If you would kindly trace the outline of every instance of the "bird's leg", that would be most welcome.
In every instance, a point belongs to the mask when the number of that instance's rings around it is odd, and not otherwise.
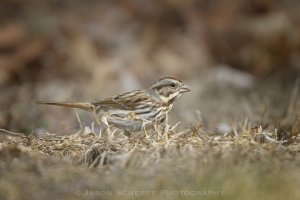
[[[142,123],[142,130],[144,131],[146,139],[147,138],[149,138],[149,135],[146,128],[147,121],[145,120],[143,120]]]
[[[166,135],[167,138],[168,136],[167,137],[170,127],[168,123],[168,114],[166,114],[164,126],[164,130],[163,134]]]
[[[156,138],[157,140],[161,139],[162,135],[163,135],[164,127],[162,121],[163,120],[160,120],[156,119],[153,123],[153,128],[156,134],[152,135],[158,137]]]

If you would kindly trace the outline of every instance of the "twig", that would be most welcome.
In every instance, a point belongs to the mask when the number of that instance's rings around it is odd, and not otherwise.
[[[84,131],[81,120],[80,119],[79,115],[76,109],[75,111],[74,111],[78,122],[80,127],[80,130],[75,134],[78,134],[79,135],[84,133]]]
[[[90,165],[89,168],[93,168],[97,166],[97,164],[98,166],[101,161],[102,159],[102,154],[99,154]]]
[[[185,130],[180,132],[176,134],[171,138],[172,140],[180,138],[185,136],[185,135],[190,133],[190,130],[188,129]]]
[[[17,137],[25,137],[24,133],[17,133],[9,131],[4,129],[0,129],[0,133],[6,134],[10,136]]]
[[[77,120],[79,124],[81,130],[83,130],[83,128],[81,120],[77,111],[78,110],[73,111],[75,112]]]
[[[292,91],[290,100],[287,110],[285,118],[286,119],[294,112],[296,104],[299,91],[300,83],[300,78],[298,77],[295,82],[295,85]]]
[[[177,126],[182,122],[177,122],[171,129],[170,127],[170,131],[174,131],[175,128],[176,130]]]

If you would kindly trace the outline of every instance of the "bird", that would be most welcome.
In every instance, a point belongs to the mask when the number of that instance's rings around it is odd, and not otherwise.
[[[149,86],[143,89],[132,91],[117,95],[95,102],[90,103],[88,102],[65,102],[43,101],[36,101],[37,104],[51,105],[68,107],[82,109],[82,110],[94,112],[96,120],[102,127],[115,127],[124,131],[125,132],[132,132],[141,131],[144,129],[148,129],[154,125],[160,125],[166,121],[168,114],[171,110],[175,101],[183,94],[191,91],[190,87],[175,77],[170,76],[166,76],[159,79]]]

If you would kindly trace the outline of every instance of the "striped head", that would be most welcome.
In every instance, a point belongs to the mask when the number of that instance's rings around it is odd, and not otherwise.
[[[150,89],[153,94],[160,99],[163,103],[170,104],[171,104],[184,93],[188,92],[192,91],[191,90],[188,86],[184,84],[179,80],[174,77],[163,77],[158,80],[147,89]]]

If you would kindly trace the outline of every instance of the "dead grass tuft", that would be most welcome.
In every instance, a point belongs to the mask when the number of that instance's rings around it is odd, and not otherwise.
[[[271,191],[277,194],[276,199],[283,197],[279,192],[288,192],[294,197],[300,193],[296,186],[300,181],[298,173],[300,160],[298,153],[300,149],[299,125],[295,122],[286,128],[270,130],[264,129],[260,126],[252,127],[246,119],[243,123],[233,123],[232,131],[221,135],[211,132],[206,132],[200,124],[195,124],[188,129],[180,132],[173,127],[165,134],[154,131],[149,131],[145,134],[134,135],[127,137],[121,133],[117,133],[108,138],[99,137],[97,134],[91,133],[90,128],[70,136],[61,136],[46,134],[37,136],[33,134],[26,136],[14,135],[2,132],[1,137],[0,161],[1,173],[0,190],[6,189],[19,191],[20,195],[29,191],[38,193],[38,195],[29,195],[28,198],[43,197],[49,199],[56,196],[67,195],[71,198],[81,199],[91,195],[96,198],[94,191],[110,191],[115,195],[109,196],[101,196],[105,199],[110,198],[118,198],[117,190],[131,191],[142,190],[155,192],[154,196],[149,197],[173,199],[174,196],[163,196],[161,190],[175,191],[183,189],[189,191],[219,191],[218,195],[213,197],[225,199],[259,197],[270,199],[274,197],[267,191]],[[22,185],[24,179],[31,180],[32,187],[24,189]],[[5,198],[11,197],[11,192],[6,192],[1,196]],[[43,193],[36,189],[42,186],[45,187]],[[247,196],[247,190],[256,192],[252,195]],[[128,198],[128,194],[123,193],[123,197]],[[28,174],[29,169],[35,171]],[[273,190],[278,187],[282,188],[279,190]],[[176,199],[182,196],[175,196]],[[137,198],[141,196],[133,196]]]

